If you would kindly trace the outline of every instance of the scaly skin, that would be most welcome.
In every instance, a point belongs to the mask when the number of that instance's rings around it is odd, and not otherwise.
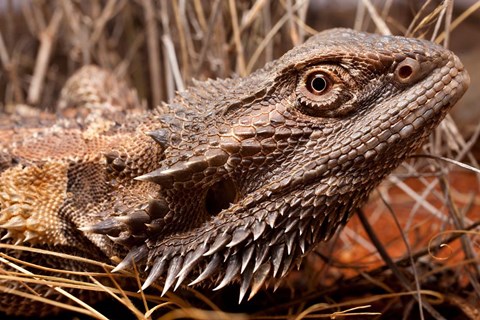
[[[68,252],[106,262],[112,257],[123,258],[117,270],[136,264],[150,267],[144,288],[156,281],[163,281],[165,292],[182,284],[204,283],[218,290],[233,281],[240,281],[240,302],[248,290],[253,296],[263,283],[277,280],[285,276],[297,260],[332,235],[340,224],[346,223],[354,210],[365,202],[371,190],[419,146],[468,88],[469,78],[458,58],[451,52],[427,41],[397,37],[385,37],[343,29],[334,29],[319,34],[247,77],[197,83],[172,101],[142,115],[119,116],[117,111],[102,111],[100,117],[87,120],[63,120],[48,128],[40,126],[6,127],[0,134],[3,139],[0,151],[0,221],[5,241]],[[4,294],[0,299],[0,307],[7,313],[26,314],[23,298],[14,298],[15,310],[9,305],[12,295]],[[84,267],[55,260],[50,264],[75,270]],[[122,89],[107,104],[122,104]],[[29,259],[42,264],[43,257],[32,255]]]

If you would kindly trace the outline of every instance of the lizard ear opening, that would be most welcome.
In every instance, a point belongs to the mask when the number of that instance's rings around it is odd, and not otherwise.
[[[230,205],[238,200],[237,193],[237,189],[234,183],[231,179],[224,179],[211,186],[208,190],[206,195],[205,202],[206,209],[209,214],[213,216],[219,214],[223,209],[227,209]]]

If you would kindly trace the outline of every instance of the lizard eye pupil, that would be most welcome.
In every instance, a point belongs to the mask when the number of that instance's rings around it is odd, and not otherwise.
[[[307,82],[307,89],[312,93],[317,95],[322,94],[328,90],[329,86],[329,82],[327,78],[324,74],[320,73],[315,73],[308,77]]]

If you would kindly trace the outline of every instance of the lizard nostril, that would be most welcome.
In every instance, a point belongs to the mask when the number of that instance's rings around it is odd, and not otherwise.
[[[413,70],[410,65],[405,65],[401,67],[400,66],[398,73],[399,77],[404,78],[404,79],[409,77],[413,72]]]
[[[401,84],[410,84],[415,82],[419,80],[428,72],[427,68],[424,70],[422,70],[422,67],[418,61],[409,57],[399,63],[396,68],[394,73],[396,81]]]
[[[233,203],[237,202],[237,189],[234,183],[231,179],[225,179],[216,183],[209,188],[206,195],[205,202],[206,209],[209,214],[213,216],[219,214],[222,210],[227,208]]]

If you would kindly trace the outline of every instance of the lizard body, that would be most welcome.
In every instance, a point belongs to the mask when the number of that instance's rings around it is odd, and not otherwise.
[[[92,102],[74,94],[87,86],[74,82],[65,89],[63,110],[78,110],[67,120],[57,120],[49,128],[32,120],[16,126],[0,123],[0,226],[4,243],[18,243],[70,253],[108,262],[115,257],[122,260],[115,270],[131,267],[133,263],[149,267],[143,289],[159,279],[164,283],[164,293],[183,284],[205,283],[217,290],[234,281],[240,282],[240,302],[248,291],[252,297],[264,282],[284,277],[296,262],[319,243],[328,239],[340,224],[346,223],[354,210],[365,202],[371,190],[419,146],[468,88],[469,78],[460,61],[453,53],[427,41],[374,35],[345,29],[333,29],[319,34],[247,77],[199,82],[151,112],[131,112],[142,109],[135,94],[126,90],[114,90],[101,98],[102,84],[93,87]],[[31,314],[22,297],[0,292],[0,310],[13,314]],[[82,265],[61,265],[62,261],[31,254],[28,258],[37,262],[81,271]],[[14,289],[20,286],[16,283],[7,283]],[[78,117],[92,112],[95,116]]]

